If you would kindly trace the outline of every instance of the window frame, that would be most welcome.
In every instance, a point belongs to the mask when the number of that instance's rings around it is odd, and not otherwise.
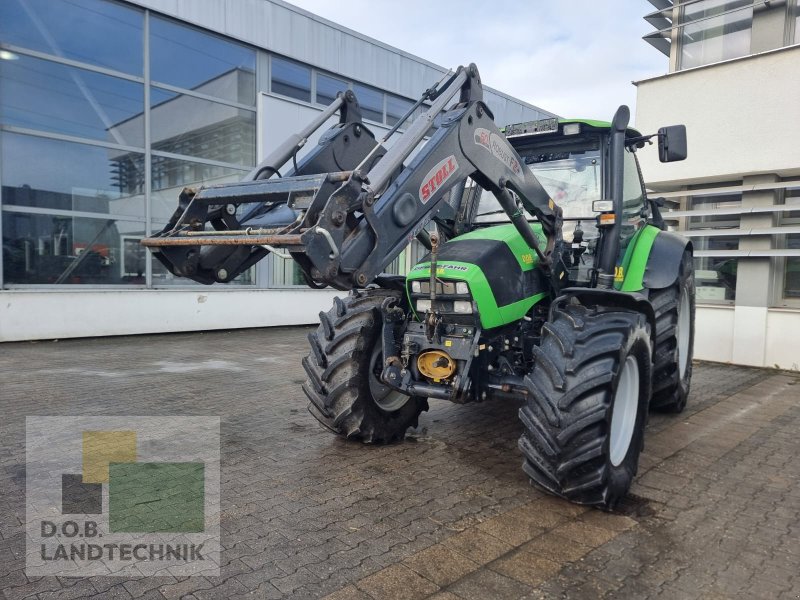
[[[295,61],[277,54],[269,54],[269,92],[281,97],[305,103],[313,106],[314,95],[315,77],[314,69],[309,65]],[[301,98],[280,92],[275,90],[275,61],[282,62],[294,67],[299,67],[308,71],[308,99]]]
[[[681,2],[679,9],[679,24],[676,28],[677,38],[677,66],[676,71],[701,67],[747,56],[752,48],[752,33],[754,4],[752,2],[732,9],[722,11],[716,14],[702,16],[686,21],[686,10],[689,6],[700,4],[707,0],[696,0],[690,3]],[[750,10],[750,25],[747,29],[750,34],[747,52],[734,56],[728,56],[712,60],[701,60],[696,64],[686,66],[684,58],[684,49],[686,45],[684,40],[686,27],[737,13],[744,10]],[[710,38],[705,37],[697,42],[698,46]],[[724,33],[725,23],[722,23],[723,32],[719,37],[721,38],[728,34]],[[713,29],[710,27],[701,31]]]
[[[774,301],[770,304],[776,308],[800,308],[800,297],[786,297],[786,272],[791,258],[800,262],[800,257],[776,257],[774,267]],[[797,204],[800,214],[800,186],[784,188],[780,204]],[[789,213],[780,213],[779,226],[792,225],[800,225],[800,216],[789,216]],[[785,234],[776,236],[779,241],[779,247],[788,247],[788,235],[800,235],[800,234]],[[791,198],[797,201],[788,202]]]
[[[318,81],[319,77],[323,77],[332,80],[340,82],[344,85],[343,91],[352,89],[352,83],[346,79],[329,74],[326,72],[315,69],[312,69],[313,89],[313,101],[312,103],[319,107],[319,106],[326,107],[330,105],[334,98],[332,97],[331,102],[325,103],[321,103],[318,98],[319,94],[319,90]]]
[[[170,91],[182,93],[187,91],[199,97],[214,101],[239,106],[251,110],[256,110],[257,94],[258,53],[260,49],[240,41],[200,27],[195,26],[153,11],[148,11],[146,20],[147,24],[145,41],[147,66],[146,74],[150,85],[162,88]],[[208,94],[197,90],[197,86],[190,88],[185,87],[156,78],[152,73],[153,51],[151,41],[153,36],[152,29],[152,23],[153,19],[177,28],[182,29],[217,40],[222,43],[230,45],[252,53],[253,63],[253,95],[250,103]],[[202,85],[220,76],[217,76],[198,85]]]
[[[685,231],[699,231],[703,230],[722,231],[726,229],[737,229],[741,227],[741,215],[736,215],[735,221],[732,215],[727,215],[725,221],[718,221],[702,222],[703,216],[694,217],[690,215],[683,218],[678,233]],[[684,197],[682,204],[685,210],[690,211],[697,205],[722,202],[723,204],[736,203],[741,206],[743,197],[741,192],[733,192],[728,194],[712,194],[706,195],[700,194]],[[713,306],[736,306],[736,286],[733,291],[733,299],[726,298],[718,300],[710,299],[698,299],[697,303]],[[730,236],[709,236],[697,235],[690,238],[694,246],[701,245],[694,242],[703,240],[705,246],[714,239],[731,237],[736,239],[738,249],[741,237],[735,234]],[[695,257],[693,259],[696,272],[698,261],[713,261],[715,257]],[[737,268],[737,286],[738,284],[738,270],[739,258],[732,256],[726,260],[735,261]],[[741,181],[730,182],[731,185],[740,185]],[[692,218],[702,219],[698,222],[692,224]],[[704,249],[695,247],[695,251]]]

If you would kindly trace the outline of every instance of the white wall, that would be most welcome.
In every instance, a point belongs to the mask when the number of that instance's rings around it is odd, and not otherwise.
[[[0,342],[26,340],[137,334],[307,324],[318,323],[318,311],[329,309],[337,292],[302,289],[273,290],[209,289],[199,288],[195,290],[32,291],[0,291]]]
[[[655,150],[638,153],[648,185],[657,188],[661,185],[679,182],[723,181],[730,174],[735,179],[754,173],[774,173],[785,177],[800,174],[800,165],[798,104],[800,100],[800,45],[790,47],[642,81],[638,83],[636,121],[636,127],[644,133],[655,133],[660,126],[682,123],[687,126],[688,158],[683,162],[661,164]]]
[[[764,365],[768,367],[778,366],[785,369],[800,370],[800,310],[772,309],[768,311],[766,326],[766,341]]]
[[[694,359],[721,362],[731,362],[732,356],[734,317],[734,307],[717,307],[697,306],[696,311],[695,324]]]
[[[697,307],[694,355],[695,359],[760,367],[777,367],[790,370],[800,370],[800,346],[797,342],[800,337],[800,310],[737,306],[717,306],[703,305]]]

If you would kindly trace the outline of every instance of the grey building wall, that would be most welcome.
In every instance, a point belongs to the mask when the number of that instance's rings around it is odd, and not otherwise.
[[[139,5],[257,46],[261,48],[358,81],[410,98],[418,98],[424,90],[446,73],[447,69],[279,0],[132,0],[131,4]],[[556,116],[552,113],[488,87],[485,100],[495,114],[496,122],[503,124]],[[464,57],[465,63],[474,57]]]

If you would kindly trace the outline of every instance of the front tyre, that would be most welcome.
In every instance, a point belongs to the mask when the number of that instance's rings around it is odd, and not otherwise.
[[[419,413],[428,409],[427,399],[405,395],[382,383],[379,378],[383,366],[381,336],[383,323],[380,305],[389,297],[395,297],[397,304],[402,304],[402,294],[391,290],[371,289],[354,292],[343,299],[336,298],[332,310],[320,313],[320,327],[308,336],[311,352],[302,362],[308,377],[302,388],[310,401],[309,410],[324,426],[338,435],[368,443],[386,443],[402,439],[408,428],[417,426]]]
[[[690,390],[695,326],[695,287],[692,255],[687,251],[683,256],[677,281],[671,286],[664,289],[651,291],[650,298],[656,317],[656,334],[653,383],[653,395],[650,408],[663,412],[679,413],[685,409]]]
[[[534,367],[525,380],[528,394],[525,406],[519,412],[525,430],[518,443],[524,456],[523,468],[534,484],[552,493],[577,503],[611,509],[627,494],[638,468],[650,395],[652,365],[649,326],[643,314],[616,308],[592,308],[572,304],[552,309],[552,319],[543,327],[541,343],[534,351]]]

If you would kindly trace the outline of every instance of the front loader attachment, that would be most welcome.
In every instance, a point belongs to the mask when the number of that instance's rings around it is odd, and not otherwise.
[[[142,241],[173,274],[204,283],[227,282],[275,250],[287,251],[298,264],[309,286],[330,286],[343,290],[367,286],[416,237],[424,238],[424,228],[433,217],[453,223],[474,211],[462,210],[463,186],[468,177],[496,195],[523,237],[546,265],[560,226],[560,212],[494,124],[491,113],[482,100],[482,89],[476,66],[460,67],[443,85],[430,88],[379,143],[362,123],[356,99],[351,91],[342,94],[310,125],[285,141],[242,182],[182,191],[177,209],[164,230]],[[296,155],[309,136],[339,110],[341,120],[322,137],[318,146],[297,165]],[[382,144],[427,100],[431,105],[387,152]],[[516,202],[540,219],[550,244],[542,250]],[[407,161],[437,120],[437,130],[408,165]],[[291,159],[295,166],[283,175],[279,171]],[[458,102],[445,111],[446,104],[458,93]]]

